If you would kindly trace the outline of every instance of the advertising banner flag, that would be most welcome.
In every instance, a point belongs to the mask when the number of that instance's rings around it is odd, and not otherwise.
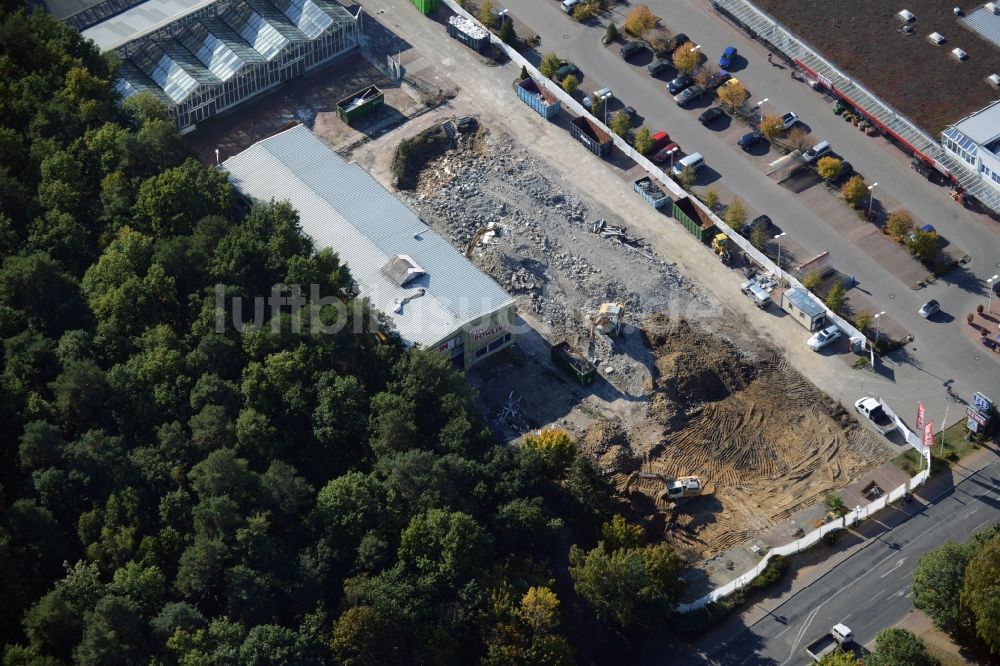
[[[934,435],[933,430],[933,421],[929,421],[924,427],[923,440],[923,446],[925,450],[930,448],[933,444]]]
[[[915,428],[918,432],[924,427],[925,412],[924,407],[921,402],[918,401],[917,417],[916,418]]]

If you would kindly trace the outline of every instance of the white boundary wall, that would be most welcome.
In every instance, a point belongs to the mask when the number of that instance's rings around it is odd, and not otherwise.
[[[930,452],[925,455],[927,467],[907,482],[866,506],[854,509],[839,520],[828,523],[791,543],[771,549],[756,566],[728,584],[718,588],[693,602],[679,605],[677,611],[684,612],[698,609],[727,596],[746,585],[763,571],[771,557],[778,555],[786,556],[800,552],[814,545],[826,534],[849,527],[882,509],[890,502],[900,499],[908,492],[923,484],[929,476]],[[649,172],[674,199],[684,197],[689,194],[657,166],[633,149],[623,138],[616,135],[562,88],[540,73],[535,67],[516,51],[500,41],[497,36],[490,32],[490,41],[503,51],[517,64],[527,69],[529,75],[548,90],[577,115],[586,115],[612,137],[616,147]],[[786,279],[792,287],[800,288],[824,308],[828,318],[840,327],[848,336],[860,338],[867,347],[870,343],[862,333],[836,314],[803,287],[799,281],[779,268],[745,239],[731,229],[696,197],[690,196],[691,201],[712,219],[716,226],[756,262],[772,273]],[[453,0],[443,0],[444,4],[457,14],[481,26],[479,22]],[[908,443],[915,436],[904,428]]]
[[[526,68],[530,76],[559,99],[565,107],[577,115],[586,115],[612,137],[615,146],[634,161],[648,171],[674,199],[689,196],[685,190],[656,165],[635,150],[625,140],[614,133],[579,102],[554,82],[541,74],[536,67],[515,50],[499,40],[497,36],[490,32],[490,41],[509,56],[515,63]],[[773,262],[727,225],[695,196],[690,195],[692,203],[706,213],[718,228],[747,255],[769,272],[784,279],[793,287],[799,287],[824,309],[828,318],[850,337],[862,340],[863,348],[868,348],[871,342],[859,331],[813,295],[795,278],[786,271],[782,271]],[[478,20],[452,0],[442,0],[449,9],[481,26]]]

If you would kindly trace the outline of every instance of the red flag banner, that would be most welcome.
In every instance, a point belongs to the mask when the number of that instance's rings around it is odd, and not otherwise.
[[[933,426],[933,421],[929,421],[924,427],[923,440],[923,447],[928,450],[933,444],[934,439]]]
[[[918,402],[917,416],[916,421],[915,428],[918,432],[923,428],[924,424],[925,414],[924,405],[923,407],[922,402]]]

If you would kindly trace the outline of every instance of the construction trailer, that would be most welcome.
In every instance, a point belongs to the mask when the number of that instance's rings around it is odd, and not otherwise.
[[[609,153],[613,146],[613,142],[612,137],[605,132],[602,128],[586,116],[578,116],[571,121],[571,134],[587,147],[594,154],[602,157]]]
[[[534,110],[547,119],[551,119],[561,112],[561,103],[553,94],[531,78],[527,78],[517,83],[516,90],[518,97]]]
[[[596,377],[596,367],[578,351],[571,347],[565,340],[551,347],[550,358],[556,365],[570,373],[578,384],[585,387],[593,383]]]
[[[796,288],[791,288],[783,291],[780,300],[780,307],[789,314],[799,323],[810,331],[817,331],[826,325],[826,312],[822,305],[814,299],[810,293],[802,289]]]
[[[349,95],[336,103],[336,112],[339,118],[347,124],[356,119],[374,112],[384,104],[384,93],[376,86],[372,85]]]
[[[673,201],[673,216],[693,235],[702,242],[707,243],[715,234],[717,227],[707,213],[693,203],[690,198],[685,196]]]

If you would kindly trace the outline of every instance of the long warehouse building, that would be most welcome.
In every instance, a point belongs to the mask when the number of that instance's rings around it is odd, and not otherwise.
[[[94,41],[102,51],[116,51],[122,59],[117,88],[123,98],[146,91],[163,101],[180,131],[190,131],[199,122],[227,110],[294,77],[327,64],[358,47],[362,15],[360,8],[356,16],[332,0],[145,0],[105,19],[98,12],[104,4],[88,8],[101,21],[82,30],[83,36]]]
[[[287,200],[298,210],[303,231],[313,238],[317,248],[331,247],[350,270],[362,296],[390,318],[405,343],[436,350],[450,357],[455,368],[465,368],[514,343],[514,299],[436,232],[432,231],[416,214],[356,164],[344,161],[305,126],[299,125],[261,141],[223,162],[231,183],[250,201]]]

